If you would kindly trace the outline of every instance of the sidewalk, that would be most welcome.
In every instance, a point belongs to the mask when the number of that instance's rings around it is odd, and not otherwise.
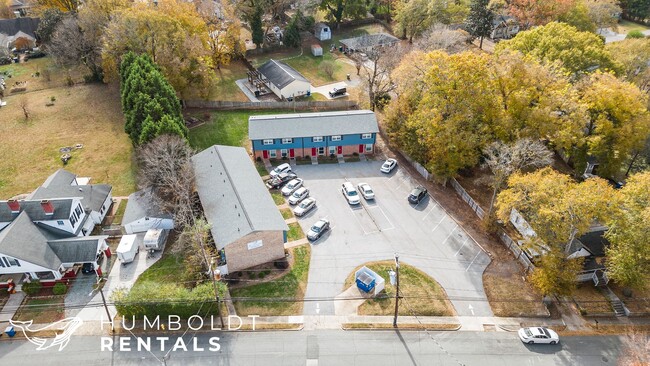
[[[11,294],[9,300],[5,303],[4,307],[0,311],[0,327],[4,326],[3,322],[4,323],[8,323],[10,319],[11,320],[22,303],[25,297],[25,292],[16,292],[15,294]],[[0,331],[4,331],[3,327]]]

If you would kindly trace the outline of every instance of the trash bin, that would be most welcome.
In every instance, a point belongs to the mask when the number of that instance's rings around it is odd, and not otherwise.
[[[16,332],[13,326],[7,326],[5,330],[5,333],[10,337],[14,337],[16,333]]]

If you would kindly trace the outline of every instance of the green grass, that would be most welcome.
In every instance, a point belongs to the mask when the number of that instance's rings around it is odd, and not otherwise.
[[[321,164],[333,164],[338,163],[338,159],[336,156],[333,158],[328,157],[330,156],[318,156],[318,163]]]
[[[34,324],[51,323],[63,319],[65,314],[64,305],[64,296],[55,296],[57,297],[45,298],[27,298],[18,310],[13,319],[13,320],[24,321],[28,321],[32,320]]]
[[[120,225],[128,202],[128,199],[121,199],[120,202],[115,214],[115,216],[112,222],[112,225]]]
[[[181,278],[184,272],[184,265],[182,256],[165,252],[163,257],[142,273],[135,282],[134,286],[136,286],[140,283],[147,282],[155,282],[159,283],[176,282]]]
[[[264,164],[262,163],[256,162],[255,165],[256,168],[261,177],[264,177],[269,175],[269,173]]]
[[[288,208],[284,209],[281,209],[280,211],[284,219],[286,220],[291,218],[294,217],[292,210]]]
[[[302,314],[303,301],[255,301],[254,298],[266,299],[273,299],[302,300],[304,296],[308,276],[310,256],[310,249],[309,245],[303,245],[298,247],[292,248],[289,251],[292,262],[290,270],[286,275],[271,281],[237,289],[231,289],[231,296],[234,298],[253,298],[252,300],[245,300],[235,301],[234,304],[238,315],[282,316]]]
[[[292,223],[287,226],[289,226],[289,230],[287,234],[287,241],[289,242],[298,240],[302,239],[306,236],[305,235],[302,229],[298,223]]]
[[[628,34],[630,31],[635,30],[644,31],[650,29],[650,27],[648,27],[644,25],[632,22],[625,20],[620,20],[618,24],[617,29],[618,33],[624,34]]]
[[[344,159],[345,162],[358,162],[360,161],[360,157],[357,155],[354,155],[350,156],[345,156]]]
[[[407,264],[401,263],[400,268],[400,293],[407,298],[408,306],[403,302],[399,308],[399,315],[408,316],[416,315],[425,316],[454,316],[455,312],[443,288],[432,278],[423,272]],[[385,287],[384,296],[367,300],[358,308],[358,315],[394,315],[394,305],[395,287],[390,284],[389,271],[394,268],[394,261],[381,261],[367,264],[365,265],[385,279]],[[354,274],[359,267],[348,276],[344,288],[345,290],[355,283]]]
[[[271,195],[276,205],[282,205],[286,203],[286,202],[283,195],[279,192],[271,192]]]
[[[357,73],[354,66],[344,61],[343,56],[338,56],[332,53],[327,49],[322,57],[316,57],[306,53],[301,56],[284,61],[298,71],[310,81],[312,85],[317,86],[345,80],[348,73],[353,75]],[[328,61],[333,62],[334,70],[332,78],[321,70],[320,66],[323,61]],[[313,99],[316,100],[327,100],[323,96],[323,99]]]
[[[234,101],[249,102],[248,98],[235,83],[236,80],[247,78],[247,72],[248,70],[242,62],[238,61],[233,61],[232,63],[226,66],[222,66],[221,69],[216,71],[216,79],[209,93],[208,100],[229,101]]]

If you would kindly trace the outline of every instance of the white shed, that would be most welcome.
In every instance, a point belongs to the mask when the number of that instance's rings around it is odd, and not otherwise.
[[[321,46],[317,44],[312,44],[311,47],[311,51],[313,56],[323,56],[323,50]]]
[[[273,92],[277,96],[281,99],[289,99],[309,94],[311,91],[311,84],[306,78],[297,71],[285,63],[271,59],[258,68],[258,70],[269,87]]]
[[[314,26],[314,33],[315,37],[321,41],[330,40],[332,36],[331,28],[326,24],[324,23],[316,23]]]
[[[122,224],[127,234],[131,234],[145,232],[151,229],[166,229],[170,230],[174,228],[174,222],[172,216],[167,213],[163,213],[155,203],[152,197],[150,188],[133,193],[129,196],[126,209],[122,220]]]

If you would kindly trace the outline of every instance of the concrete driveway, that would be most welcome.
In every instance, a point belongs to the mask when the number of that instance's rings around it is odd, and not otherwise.
[[[298,221],[305,231],[322,216],[331,220],[332,230],[312,245],[312,253],[306,298],[324,300],[305,302],[304,315],[335,315],[335,308],[332,299],[344,291],[343,284],[348,275],[358,266],[370,261],[393,260],[395,253],[399,254],[401,262],[417,267],[438,281],[445,289],[458,314],[466,316],[493,316],[483,288],[482,273],[491,260],[470,237],[430,196],[416,206],[409,204],[406,198],[415,184],[411,177],[401,171],[399,166],[389,175],[380,172],[381,160],[339,164],[304,165],[296,166],[294,170],[305,181],[305,185],[317,201],[317,208]],[[363,200],[359,207],[350,207],[341,193],[341,183],[349,181],[356,185],[362,181],[371,185],[376,194],[375,202]]]

